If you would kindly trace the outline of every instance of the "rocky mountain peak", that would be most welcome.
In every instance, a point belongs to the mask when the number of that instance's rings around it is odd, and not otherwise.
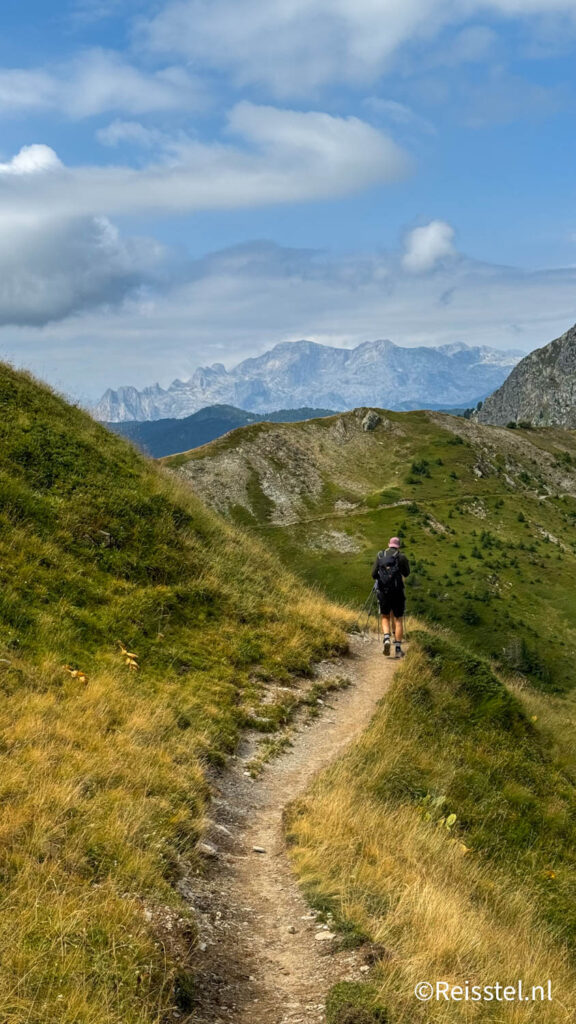
[[[576,324],[563,335],[544,347],[532,352],[519,362],[502,385],[483,404],[476,417],[481,422],[504,426],[510,422],[528,422],[536,426],[560,426],[576,429]]]

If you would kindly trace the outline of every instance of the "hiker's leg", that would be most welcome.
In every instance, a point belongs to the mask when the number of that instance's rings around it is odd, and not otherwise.
[[[404,658],[404,653],[402,649],[403,631],[403,616],[404,608],[403,603],[399,604],[397,610],[398,613],[395,618],[396,624],[395,648],[396,658]]]
[[[390,610],[386,613],[382,612],[383,642],[383,653],[385,656],[389,656],[391,651],[390,628]]]

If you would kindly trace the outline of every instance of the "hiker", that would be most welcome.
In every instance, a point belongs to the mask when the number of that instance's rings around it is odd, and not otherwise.
[[[410,567],[407,557],[400,551],[401,543],[399,537],[392,537],[386,550],[378,553],[372,569],[372,578],[376,581],[375,588],[378,598],[384,635],[383,646],[383,654],[390,657],[391,645],[390,616],[394,615],[394,631],[395,653],[397,658],[405,657],[402,649],[403,631],[403,619],[405,611],[405,602],[404,579],[410,575]]]

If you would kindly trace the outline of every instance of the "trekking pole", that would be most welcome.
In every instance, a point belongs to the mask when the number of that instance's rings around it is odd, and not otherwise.
[[[377,618],[377,622],[378,636],[380,633],[380,620],[378,602],[377,589],[375,584],[372,589],[370,599],[370,606],[368,614],[368,621],[373,612]]]
[[[371,617],[373,611],[376,598],[376,593],[375,588],[372,588],[369,596],[364,604],[363,608],[360,614],[360,617],[366,616],[365,630],[369,629],[370,616]]]

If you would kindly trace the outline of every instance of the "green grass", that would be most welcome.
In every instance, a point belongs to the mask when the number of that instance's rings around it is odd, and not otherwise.
[[[326,511],[326,501],[318,502],[314,523],[314,509],[307,508],[300,523],[284,526],[269,526],[270,510],[261,520],[260,533],[279,555],[309,583],[320,586],[330,597],[360,609],[369,593],[371,560],[392,534],[400,534],[414,570],[408,584],[408,609],[428,622],[448,625],[472,647],[490,656],[502,669],[519,672],[550,692],[567,692],[575,683],[573,668],[576,651],[576,502],[574,494],[553,492],[550,479],[546,498],[539,497],[533,464],[542,450],[553,452],[576,495],[576,462],[563,446],[576,444],[572,433],[546,430],[526,432],[526,450],[516,462],[512,487],[506,480],[506,455],[489,456],[494,472],[482,479],[473,473],[482,451],[434,425],[423,428],[424,414],[409,414],[401,422],[405,432],[392,455],[386,449],[373,451],[368,491],[330,488],[331,508],[339,497],[360,502],[360,514],[338,515]],[[351,553],[314,548],[314,539],[332,529],[352,534],[361,550]],[[341,475],[346,478],[351,463],[341,463],[346,451],[338,454]],[[427,475],[410,473],[411,465],[425,466]],[[359,462],[355,448],[349,455],[357,473]],[[389,479],[385,488],[372,489],[378,479]],[[407,504],[387,508],[402,498]]]
[[[427,1020],[413,996],[414,982],[423,978],[487,984],[523,976],[553,978],[557,1008],[537,1006],[527,1009],[527,1021],[568,1021],[561,1008],[575,1005],[576,979],[573,956],[576,945],[576,757],[559,750],[547,718],[542,726],[531,702],[510,691],[488,665],[446,635],[421,631],[413,640],[412,653],[394,680],[392,691],[362,740],[339,762],[322,775],[292,810],[288,826],[294,862],[312,902],[331,906],[334,915],[370,938],[384,954],[371,976],[369,988],[335,989],[329,1002],[328,1022]],[[516,1020],[511,1009],[484,1004],[481,1020],[494,1021]],[[437,1021],[460,1020],[461,1006],[440,1007]]]
[[[304,580],[359,611],[371,591],[371,561],[392,534],[400,534],[413,569],[407,588],[409,611],[427,624],[413,640],[411,653],[367,734],[346,757],[316,779],[307,796],[294,807],[287,824],[295,864],[310,902],[340,928],[343,938],[370,939],[380,959],[365,983],[346,983],[333,989],[327,1004],[328,1024],[429,1022],[431,1009],[413,998],[414,983],[425,978],[482,984],[554,981],[554,1005],[484,1005],[464,1017],[500,1024],[546,1024],[568,1023],[576,998],[576,856],[575,658],[576,652],[576,434],[559,430],[497,430],[441,415],[391,413],[371,434],[362,433],[359,416],[351,412],[335,419],[283,428],[274,454],[283,456],[284,505],[254,505],[245,522]],[[226,438],[227,453],[242,443],[242,455],[266,491],[266,427],[258,435]],[[461,1004],[434,1006],[435,1024],[464,1019]],[[333,534],[349,535],[350,545],[329,546]],[[219,460],[218,449],[207,449],[198,457]],[[322,488],[301,487],[316,474]],[[354,508],[339,514],[337,501],[351,502]]]
[[[0,932],[0,1019],[8,1024],[147,1024],[165,1019],[174,1008],[189,1009],[195,959],[193,922],[175,887],[181,875],[203,869],[194,847],[203,830],[207,793],[205,766],[224,762],[245,723],[270,713],[279,724],[292,712],[295,698],[270,710],[263,699],[266,682],[309,673],[313,661],[345,647],[344,628],[350,617],[305,589],[262,545],[218,519],[175,478],[32,379],[5,366],[0,369],[0,723],[0,887],[3,910]],[[126,666],[120,644],[138,655],[139,672]]]

